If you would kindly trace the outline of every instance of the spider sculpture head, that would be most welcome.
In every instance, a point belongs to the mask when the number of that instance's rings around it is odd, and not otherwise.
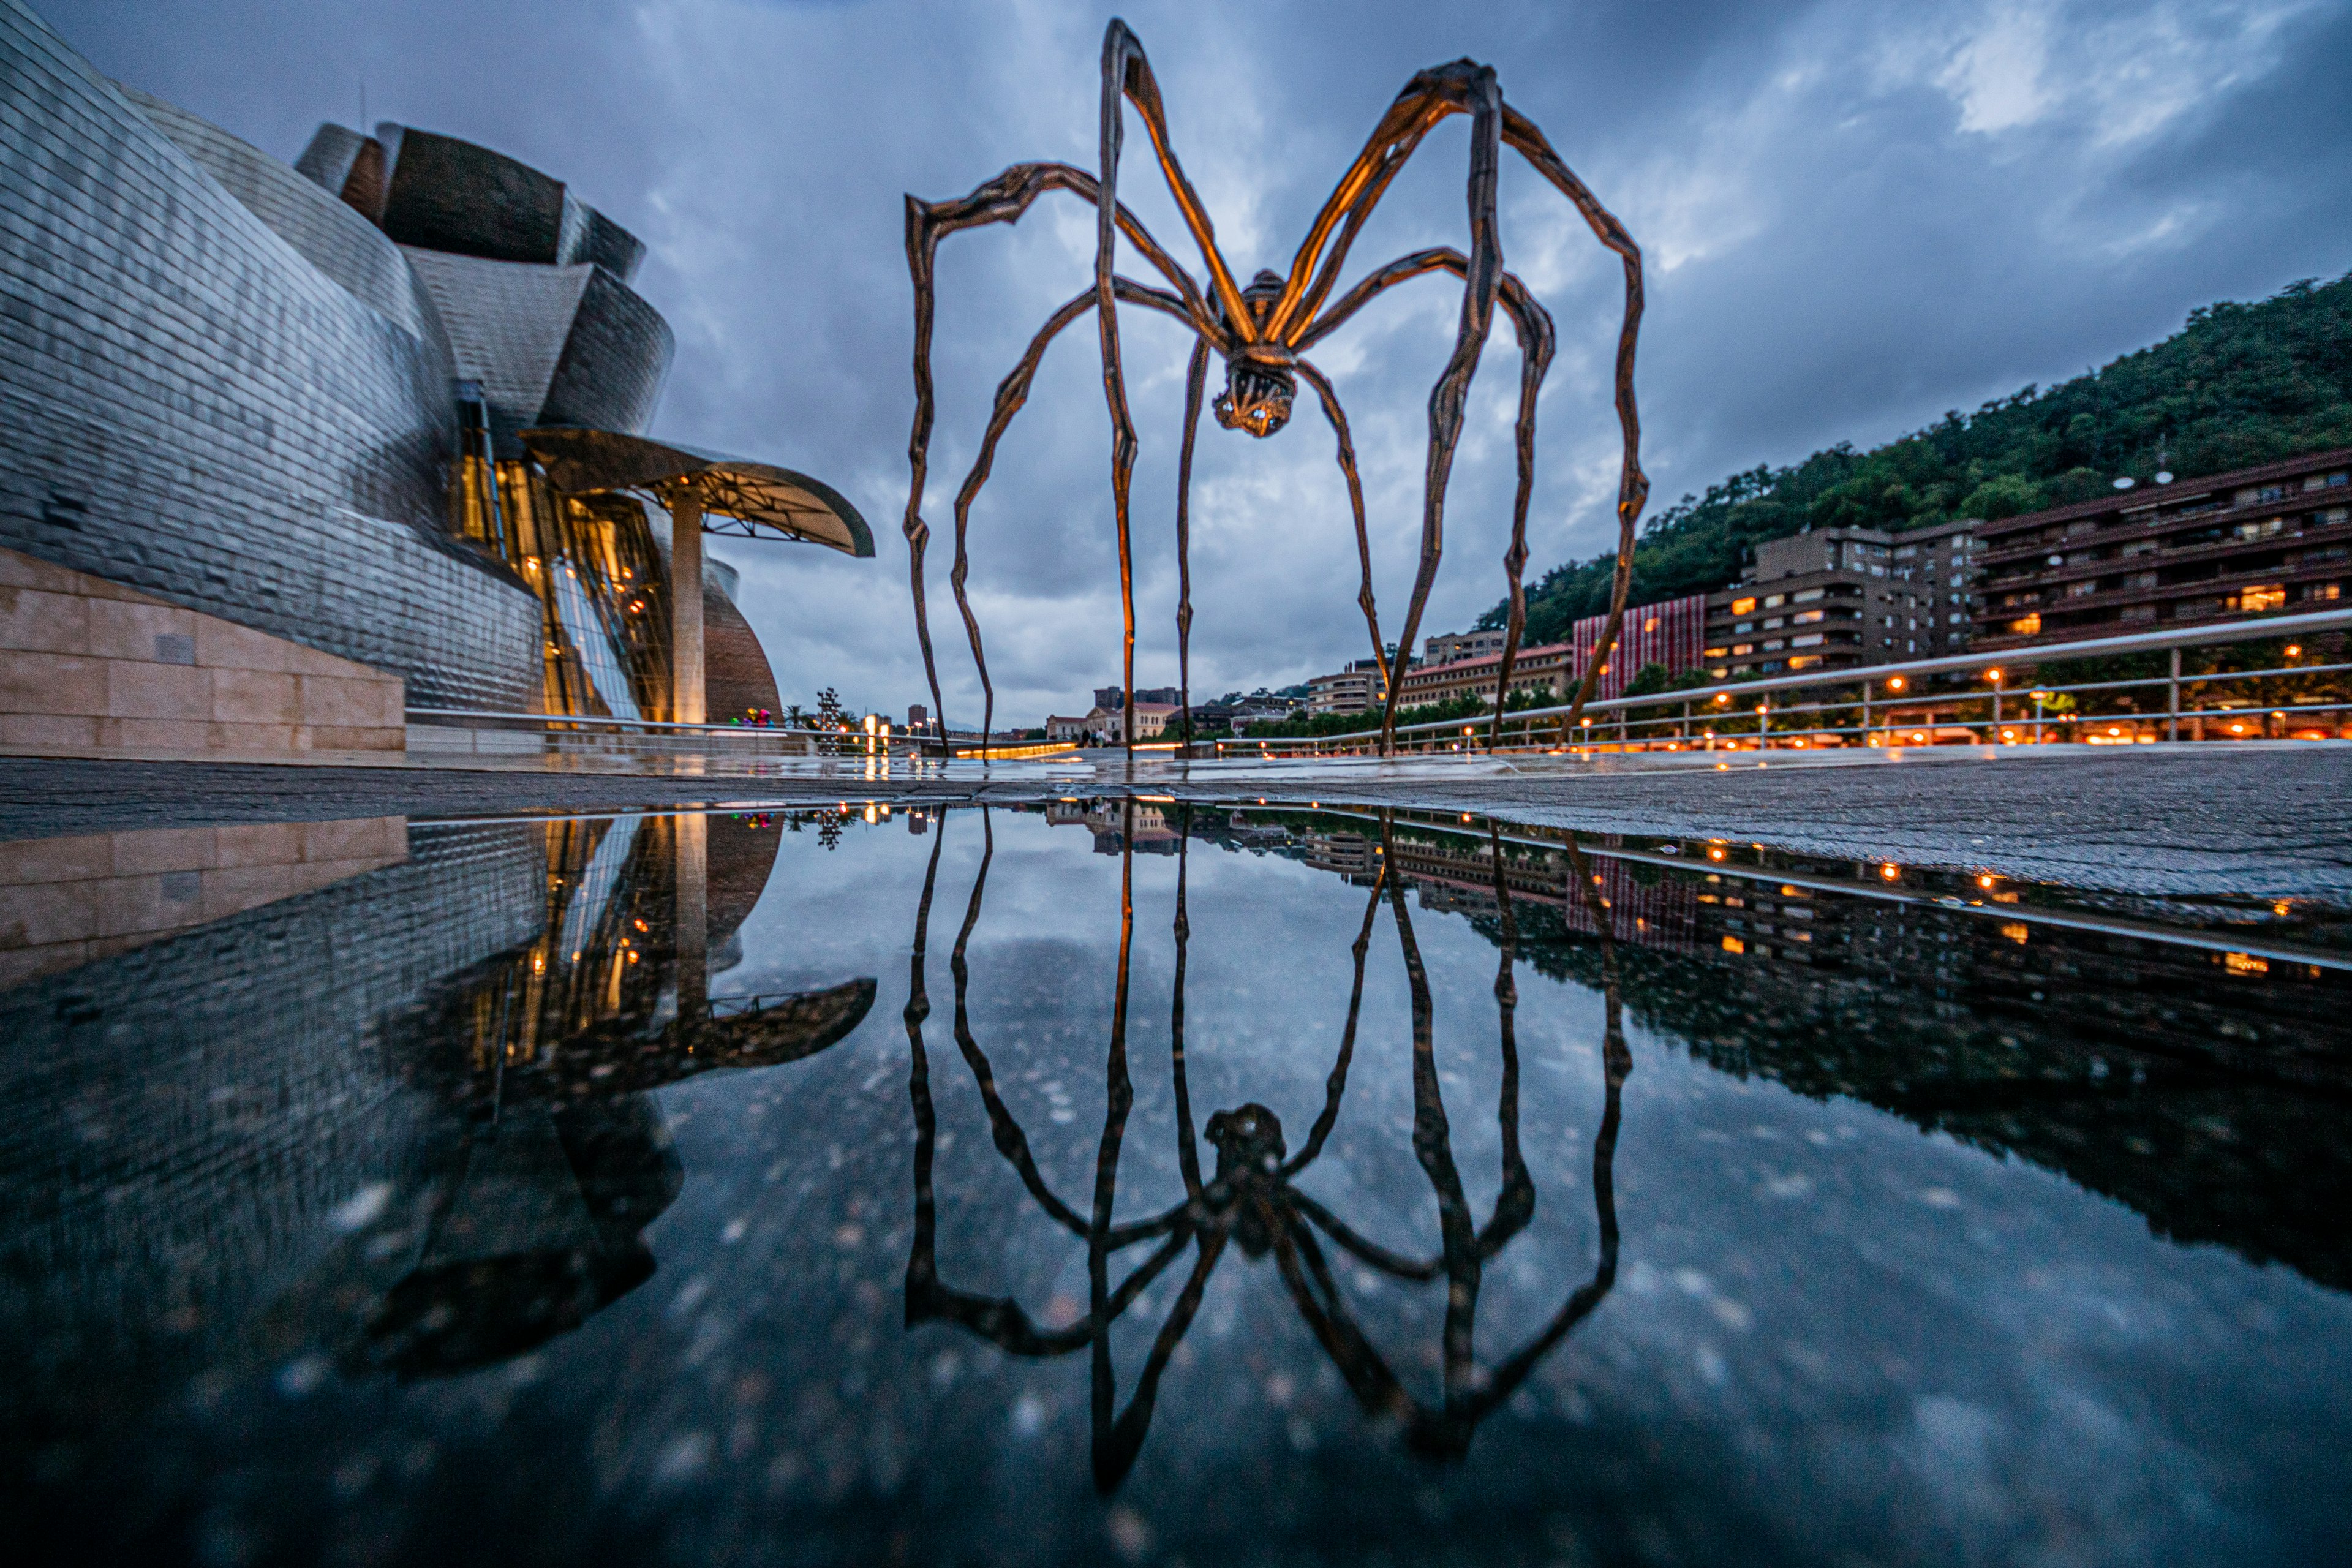
[[[1223,427],[1242,430],[1260,439],[1271,436],[1288,423],[1297,390],[1294,353],[1278,342],[1245,342],[1227,358],[1227,388],[1213,403],[1214,413]],[[1261,269],[1240,296],[1255,323],[1262,325],[1283,290],[1283,279],[1269,269]]]
[[[1213,410],[1220,424],[1226,428],[1242,430],[1262,439],[1280,430],[1289,420],[1297,387],[1295,374],[1286,366],[1255,362],[1237,355],[1227,363],[1228,388],[1214,400]]]
[[[1279,1118],[1266,1106],[1253,1102],[1212,1116],[1205,1129],[1206,1138],[1218,1152],[1215,1184],[1228,1194],[1228,1201],[1239,1200],[1234,1237],[1247,1257],[1261,1258],[1272,1248],[1274,1239],[1264,1204],[1247,1201],[1265,1185],[1281,1184],[1286,1146]]]

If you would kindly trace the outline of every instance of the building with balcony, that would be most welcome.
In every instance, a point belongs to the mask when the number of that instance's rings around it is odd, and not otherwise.
[[[1386,700],[1387,693],[1379,660],[1368,658],[1352,661],[1336,672],[1309,678],[1308,710],[1315,714],[1345,714],[1364,712]]]
[[[2336,606],[2352,585],[2352,448],[2338,448],[2292,460],[2174,483],[2126,489],[2097,500],[1982,523],[1980,598],[1975,611],[1979,647],[2008,648],[2118,635],[2180,624]]]
[[[1966,519],[1896,533],[1856,527],[1817,530],[1759,544],[1753,567],[1743,581],[1708,595],[1704,665],[1712,679],[1727,679],[1843,668],[1966,652],[1974,626],[1975,591],[1972,583],[1981,523]]]

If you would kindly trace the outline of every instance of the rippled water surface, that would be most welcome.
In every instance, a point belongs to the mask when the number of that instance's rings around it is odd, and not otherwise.
[[[2352,1558],[2351,1029],[2341,910],[2266,904],[2143,907],[1969,875],[1801,861],[1756,846],[1574,840],[1457,820],[1078,801],[1045,808],[240,827],[0,845],[9,938],[0,955],[0,1509],[58,1561],[885,1563],[2308,1563]]]

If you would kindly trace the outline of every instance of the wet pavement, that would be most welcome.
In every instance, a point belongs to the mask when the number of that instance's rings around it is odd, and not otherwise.
[[[0,842],[11,920],[0,977],[0,1326],[19,1352],[0,1380],[0,1513],[56,1561],[1147,1563],[2316,1563],[2347,1555],[2352,1193],[2352,899],[2316,872],[2295,892],[2020,879],[1959,846],[1946,861],[1754,833],[1577,832],[1433,801],[1346,812],[1076,793],[1016,805],[838,803],[689,814],[433,822],[370,809],[334,825],[110,830]]]

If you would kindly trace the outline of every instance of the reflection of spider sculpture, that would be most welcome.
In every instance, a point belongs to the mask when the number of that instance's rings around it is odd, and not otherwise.
[[[1354,985],[1324,1106],[1298,1153],[1290,1155],[1276,1113],[1255,1102],[1212,1115],[1204,1135],[1218,1155],[1214,1173],[1202,1177],[1187,1089],[1183,1019],[1187,922],[1183,858],[1189,840],[1180,841],[1171,1037],[1174,1106],[1184,1200],[1153,1218],[1113,1224],[1117,1168],[1131,1098],[1125,1046],[1131,920],[1131,847],[1123,857],[1121,937],[1108,1067],[1108,1107],[1090,1215],[1080,1216],[1045,1182],[969,1026],[967,946],[981,910],[993,843],[988,843],[952,955],[956,1040],[982,1093],[995,1145],[1043,1211],[1087,1245],[1090,1310],[1066,1327],[1039,1327],[1016,1301],[959,1289],[938,1278],[931,1170],[935,1121],[921,1026],[929,1011],[924,978],[926,932],[940,845],[935,843],[917,921],[907,1015],[916,1131],[916,1222],[907,1279],[907,1321],[951,1321],[1018,1356],[1043,1357],[1091,1349],[1094,1476],[1100,1489],[1112,1490],[1132,1467],[1148,1427],[1161,1375],[1199,1308],[1209,1279],[1230,1241],[1253,1259],[1271,1255],[1297,1310],[1368,1415],[1394,1421],[1413,1450],[1439,1459],[1463,1457],[1478,1423],[1512,1395],[1549,1352],[1597,1306],[1613,1285],[1618,1241],[1612,1176],[1622,1082],[1631,1068],[1612,994],[1608,1016],[1604,1113],[1592,1150],[1601,1258],[1591,1279],[1575,1289],[1540,1331],[1490,1372],[1475,1367],[1472,1343],[1483,1268],[1532,1218],[1537,1195],[1518,1144],[1514,921],[1498,843],[1494,862],[1505,940],[1495,989],[1500,1012],[1502,1187],[1486,1224],[1475,1226],[1452,1152],[1436,1060],[1431,992],[1399,879],[1383,869],[1372,889],[1353,949]],[[1320,1153],[1339,1115],[1354,1047],[1372,928],[1384,889],[1396,921],[1412,997],[1415,1153],[1438,1198],[1442,1250],[1430,1259],[1407,1258],[1361,1236],[1293,1184]],[[1317,1232],[1370,1268],[1406,1281],[1446,1280],[1442,1400],[1426,1405],[1405,1388],[1351,1316]],[[1110,1327],[1189,1247],[1195,1261],[1153,1343],[1126,1409],[1117,1411]],[[1159,1244],[1114,1287],[1108,1268],[1113,1255],[1150,1241]]]
[[[1629,584],[1635,523],[1646,498],[1632,375],[1643,293],[1640,251],[1620,224],[1554,152],[1538,126],[1504,102],[1493,68],[1465,59],[1421,72],[1407,84],[1311,225],[1286,276],[1263,270],[1241,288],[1215,244],[1212,223],[1173,152],[1159,90],[1139,40],[1116,18],[1106,31],[1102,68],[1100,179],[1066,163],[1017,163],[963,198],[932,203],[907,197],[907,246],[915,294],[914,374],[917,402],[909,451],[913,478],[905,518],[916,621],[935,705],[942,701],[928,626],[923,561],[929,531],[921,515],[934,406],[929,361],[938,243],[970,226],[1016,222],[1042,193],[1067,190],[1097,207],[1095,284],[1054,311],[998,390],[985,437],[955,500],[956,553],[950,579],[985,691],[983,733],[992,727],[993,691],[966,587],[969,511],[991,471],[998,441],[1026,400],[1038,363],[1054,336],[1090,309],[1097,312],[1105,390],[1114,431],[1111,477],[1123,601],[1125,690],[1132,703],[1135,628],[1128,498],[1138,447],[1124,386],[1117,303],[1156,310],[1183,323],[1195,336],[1188,374],[1176,518],[1181,595],[1177,616],[1182,701],[1189,707],[1189,482],[1210,352],[1223,356],[1227,385],[1213,404],[1220,425],[1265,438],[1287,423],[1299,378],[1312,386],[1333,429],[1351,504],[1363,580],[1359,597],[1387,689],[1381,750],[1391,742],[1402,681],[1391,679],[1375,606],[1361,489],[1347,421],[1330,382],[1302,354],[1388,288],[1434,270],[1463,277],[1465,286],[1454,349],[1431,396],[1420,563],[1399,648],[1412,648],[1442,552],[1444,497],[1468,392],[1498,301],[1513,319],[1524,357],[1517,431],[1517,487],[1507,566],[1510,605],[1498,691],[1507,692],[1524,619],[1523,573],[1538,395],[1554,348],[1552,319],[1503,264],[1496,218],[1501,144],[1508,143],[1570,199],[1601,242],[1622,260],[1626,300],[1615,363],[1614,396],[1622,434],[1617,559],[1610,614],[1561,732],[1573,724],[1614,644]],[[1417,251],[1373,271],[1326,308],[1349,250],[1387,188],[1432,128],[1454,112],[1473,118],[1468,189],[1470,255],[1445,247]],[[1212,287],[1204,292],[1116,198],[1125,100],[1136,105],[1183,220],[1200,248]],[[1173,287],[1173,293],[1116,275],[1113,262],[1121,235]]]

